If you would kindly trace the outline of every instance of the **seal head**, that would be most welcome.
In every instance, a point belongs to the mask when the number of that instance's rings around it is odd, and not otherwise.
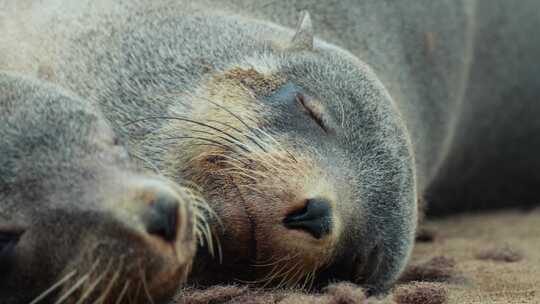
[[[195,250],[197,214],[185,189],[162,178],[138,172],[130,163],[129,157],[99,112],[86,102],[59,88],[40,81],[0,72],[0,268],[3,276],[0,282],[0,297],[3,303],[42,303],[46,302],[93,303],[119,303],[125,300],[135,303],[146,303],[169,298],[188,274]]]
[[[368,66],[342,49],[314,39],[309,14],[305,13],[292,40],[263,40],[254,36],[247,43],[259,46],[255,51],[209,73],[192,92],[179,94],[177,105],[191,104],[187,114],[184,106],[172,106],[168,122],[157,136],[169,147],[163,167],[172,178],[189,180],[200,186],[205,197],[218,216],[212,226],[222,252],[222,260],[209,258],[203,251],[199,254],[191,278],[199,283],[234,280],[275,285],[317,286],[331,280],[344,279],[361,283],[374,292],[385,291],[401,272],[411,250],[416,220],[416,198],[412,155],[407,132],[389,94]]]

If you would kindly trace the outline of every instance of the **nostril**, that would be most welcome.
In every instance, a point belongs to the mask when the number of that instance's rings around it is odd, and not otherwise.
[[[179,204],[177,199],[169,194],[158,194],[156,199],[150,203],[150,207],[144,215],[143,218],[148,233],[159,237],[169,242],[175,241],[177,232],[178,210]]]
[[[297,210],[287,215],[283,222],[286,227],[290,229],[299,229],[304,230],[312,235],[316,238],[319,239],[331,232],[332,224],[332,210],[330,204],[326,199],[316,198],[307,200],[303,208]]]

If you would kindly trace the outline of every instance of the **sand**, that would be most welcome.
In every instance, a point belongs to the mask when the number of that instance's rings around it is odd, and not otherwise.
[[[289,304],[303,303],[340,304],[470,304],[476,303],[511,304],[540,303],[540,210],[526,212],[522,211],[501,211],[493,213],[454,216],[444,219],[426,221],[423,225],[410,262],[400,281],[388,296],[378,299],[372,298],[366,299],[360,287],[349,283],[340,283],[331,285],[319,293],[305,293],[293,290],[261,290],[244,286],[216,286],[206,289],[185,289],[179,295],[174,303],[197,304],[241,303],[266,304],[272,303]]]

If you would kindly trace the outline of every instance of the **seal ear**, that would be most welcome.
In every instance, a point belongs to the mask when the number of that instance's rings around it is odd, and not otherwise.
[[[300,20],[297,27],[296,32],[291,40],[290,45],[288,49],[298,51],[308,50],[307,51],[313,50],[313,43],[314,39],[313,28],[311,18],[309,12],[305,11],[302,11]]]
[[[21,237],[24,231],[20,229],[5,229],[0,226],[0,272],[6,270],[10,265],[11,260],[13,257],[15,252],[15,248]]]

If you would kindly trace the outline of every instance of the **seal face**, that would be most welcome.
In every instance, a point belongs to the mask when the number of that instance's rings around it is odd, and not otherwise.
[[[345,279],[363,283],[375,292],[385,290],[400,272],[409,254],[416,220],[414,181],[410,146],[390,97],[370,69],[346,53],[323,44],[313,49],[307,48],[306,37],[297,33],[295,37],[303,36],[299,46],[293,40],[287,48],[267,48],[223,69],[217,69],[201,81],[193,93],[178,94],[176,105],[192,105],[187,112],[184,106],[172,106],[165,126],[153,135],[156,142],[166,142],[168,147],[162,168],[171,179],[190,181],[200,186],[204,196],[217,215],[212,228],[217,240],[211,246],[220,248],[221,262],[213,260],[200,251],[190,280],[206,284],[234,280],[278,286],[317,286],[331,280]],[[301,26],[299,31],[309,31]]]
[[[171,297],[181,282],[185,281],[195,252],[196,226],[201,226],[199,211],[193,206],[190,191],[162,178],[139,173],[129,165],[126,151],[119,145],[110,128],[95,109],[87,103],[52,85],[10,74],[0,73],[0,208],[0,268],[2,272],[0,295],[3,303],[90,303],[117,303],[128,300],[134,303],[147,303]]]

